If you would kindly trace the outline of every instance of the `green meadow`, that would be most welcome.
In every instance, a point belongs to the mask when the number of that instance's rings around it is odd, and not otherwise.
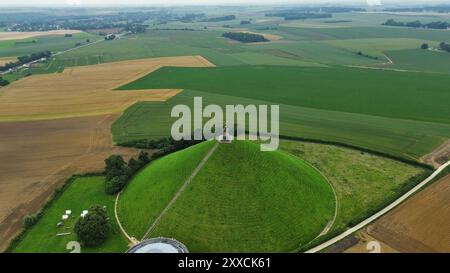
[[[94,248],[88,248],[81,245],[81,253],[126,252],[128,242],[121,232],[114,217],[114,207],[115,197],[104,193],[104,177],[100,176],[76,178],[68,187],[60,197],[56,199],[35,225],[29,229],[20,242],[13,250],[13,252],[22,253],[68,253],[73,249],[66,249],[67,244],[72,241],[76,241],[77,237],[73,229],[76,222],[83,210],[87,210],[94,205],[106,206],[111,225],[111,231],[106,241],[101,246]],[[63,227],[57,227],[57,223],[61,221],[62,216],[66,210],[72,210],[72,214],[70,218],[64,222]],[[70,233],[67,235],[58,236],[57,234],[63,234]]]
[[[431,172],[420,167],[415,167],[408,164],[367,153],[351,149],[329,145],[297,141],[289,141],[283,140],[280,145],[281,149],[307,161],[318,169],[325,176],[326,176],[335,189],[338,199],[338,209],[336,221],[333,226],[332,231],[344,229],[355,224],[377,210],[388,202],[398,197],[431,173]]]

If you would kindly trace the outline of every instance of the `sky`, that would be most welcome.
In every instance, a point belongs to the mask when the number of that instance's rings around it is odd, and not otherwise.
[[[55,5],[62,6],[93,5],[174,5],[190,5],[194,4],[196,5],[207,4],[211,5],[218,4],[279,4],[283,3],[288,4],[300,4],[323,3],[356,3],[360,4],[365,2],[370,5],[377,5],[382,3],[386,4],[395,3],[404,3],[408,4],[423,3],[429,4],[436,3],[444,3],[446,2],[450,4],[450,0],[16,0],[12,1],[4,0],[0,0],[0,6],[35,6],[39,5],[50,6],[48,5],[55,6]]]

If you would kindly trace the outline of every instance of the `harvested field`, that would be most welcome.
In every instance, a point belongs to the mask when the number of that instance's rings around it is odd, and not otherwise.
[[[450,252],[450,175],[447,176],[436,182],[405,202],[388,214],[369,226],[363,231],[363,235],[373,238],[379,241],[387,252]],[[358,245],[347,250],[346,252],[363,252],[361,246]]]
[[[87,117],[42,121],[8,122],[0,123],[0,251],[4,250],[11,238],[21,229],[23,216],[38,211],[59,185],[73,174],[100,171],[104,168],[104,159],[111,154],[122,154],[126,158],[138,152],[134,149],[113,147],[110,131],[110,125],[119,115],[102,115],[104,116]]]
[[[0,66],[2,66],[8,63],[17,61],[17,58],[15,57],[7,57],[3,58],[0,58]]]
[[[10,121],[39,120],[109,114],[121,112],[138,101],[164,101],[180,92],[180,89],[173,89],[122,91],[114,91],[115,88],[142,77],[151,72],[163,66],[196,67],[214,66],[201,56],[183,56],[181,57],[172,57],[136,60],[68,68],[62,73],[56,74],[34,75],[13,83],[0,90],[0,121]]]
[[[0,32],[0,41],[5,40],[15,40],[31,38],[40,36],[57,35],[73,34],[82,32],[79,30],[54,30],[50,31],[32,32]]]

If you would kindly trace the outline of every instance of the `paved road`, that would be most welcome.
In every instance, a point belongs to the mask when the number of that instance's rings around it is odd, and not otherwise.
[[[305,252],[306,253],[313,253],[318,252],[324,249],[341,240],[364,227],[383,215],[390,211],[411,196],[421,189],[426,185],[439,174],[447,167],[450,166],[450,160],[448,162],[441,166],[426,179],[409,191],[392,203],[377,213],[365,220],[359,224],[347,230],[343,233],[333,238],[328,241],[317,246]]]

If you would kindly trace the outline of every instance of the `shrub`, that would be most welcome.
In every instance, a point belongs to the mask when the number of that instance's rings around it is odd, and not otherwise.
[[[90,247],[97,246],[103,243],[107,238],[110,228],[109,218],[107,217],[107,213],[105,209],[99,206],[95,206],[90,208],[89,212],[84,218],[80,217],[77,222],[75,226],[75,231],[81,244],[85,245]]]
[[[127,166],[122,156],[118,155],[112,155],[106,159],[105,162],[106,166],[105,167],[105,171],[106,179],[110,181],[113,177],[125,175],[127,172]]]
[[[429,47],[430,46],[426,43],[424,43],[421,45],[421,49],[428,49]]]
[[[113,195],[119,193],[125,186],[127,182],[128,178],[128,176],[124,175],[120,176],[116,176],[109,180],[106,180],[105,185],[105,193],[111,195]]]
[[[39,217],[38,218],[38,214],[33,214],[31,215],[26,215],[23,219],[23,225],[27,228],[28,228],[34,225],[37,221]]]

